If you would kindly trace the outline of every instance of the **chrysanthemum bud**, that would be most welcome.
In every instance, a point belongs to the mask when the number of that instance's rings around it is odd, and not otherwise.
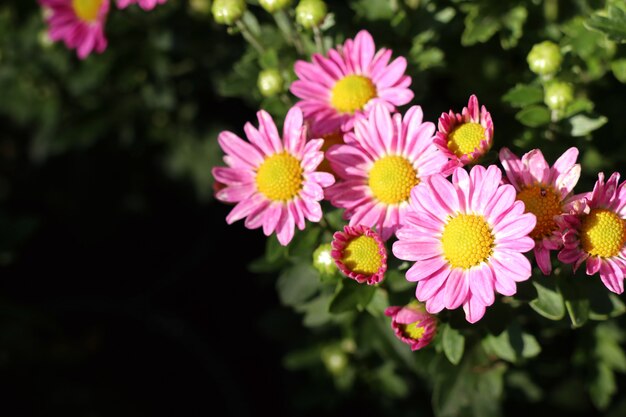
[[[296,12],[296,20],[300,25],[306,29],[310,29],[319,26],[324,20],[327,14],[327,7],[325,2],[321,0],[301,0],[295,10]]]
[[[418,350],[428,345],[436,333],[437,321],[435,317],[426,312],[425,308],[421,303],[414,301],[403,307],[397,306],[388,307],[384,314],[392,318],[391,326],[398,338],[403,342],[410,345],[413,351]]]
[[[548,75],[556,73],[560,66],[562,61],[562,56],[558,45],[550,41],[544,41],[534,45],[527,57],[527,61],[531,71],[539,75]]]
[[[258,76],[257,85],[262,95],[266,97],[271,97],[283,91],[284,85],[284,80],[279,70],[271,68],[261,71]]]
[[[214,0],[212,7],[212,13],[215,21],[220,24],[231,25],[241,18],[246,9],[246,2],[243,0]]]
[[[287,7],[291,4],[291,0],[259,0],[260,5],[267,11],[270,13],[274,13]]]
[[[561,110],[568,106],[572,102],[574,95],[573,87],[569,83],[557,81],[554,81],[546,86],[544,92],[544,102],[551,110]]]
[[[336,346],[328,346],[321,350],[323,351],[321,353],[322,360],[327,369],[331,374],[336,375],[340,374],[344,371],[348,364],[348,358],[344,351],[340,348]]]
[[[332,250],[332,247],[330,243],[324,243],[319,246],[313,253],[313,265],[321,274],[325,276],[329,276],[333,274],[337,271],[337,268],[331,254]]]

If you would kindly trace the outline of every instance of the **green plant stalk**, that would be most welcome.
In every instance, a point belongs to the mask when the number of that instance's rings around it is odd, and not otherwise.
[[[314,38],[316,46],[317,51],[321,54],[325,54],[323,43],[321,31],[320,31],[319,27],[315,26],[314,25],[313,30]]]
[[[259,41],[250,31],[242,19],[236,20],[236,24],[242,35],[247,42],[255,48],[259,54],[263,54],[265,51],[265,49]]]
[[[291,20],[284,10],[279,10],[273,14],[274,19],[279,29],[283,34],[288,43],[294,46],[298,54],[303,55],[304,51],[301,40],[300,39],[295,28],[292,24]]]

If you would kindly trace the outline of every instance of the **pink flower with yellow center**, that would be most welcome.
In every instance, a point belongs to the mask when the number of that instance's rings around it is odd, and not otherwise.
[[[168,0],[117,0],[117,4],[118,8],[123,9],[133,4],[137,4],[143,9],[147,11],[154,9],[158,4],[163,4]]]
[[[296,62],[294,69],[299,79],[292,83],[290,90],[293,94],[302,100],[296,104],[303,110],[306,119],[312,123],[313,130],[320,130],[315,126],[319,123],[334,123],[340,125],[345,132],[352,129],[355,115],[368,111],[376,103],[381,103],[390,111],[394,111],[396,106],[407,104],[414,97],[409,87],[412,79],[405,74],[407,63],[405,58],[400,57],[389,63],[393,51],[384,48],[376,51],[372,36],[364,30],[358,33],[354,40],[349,39],[341,46],[328,52],[328,56],[314,54],[312,63],[301,61]]]
[[[555,163],[551,169],[541,151],[536,149],[524,154],[521,159],[506,148],[501,149],[499,156],[508,180],[515,188],[517,192],[517,199],[523,201],[527,212],[534,214],[537,219],[537,223],[530,235],[535,241],[534,255],[538,266],[545,275],[550,275],[552,268],[550,257],[550,251],[562,248],[562,235],[556,220],[560,216],[568,211],[568,200],[580,176],[581,168],[576,162],[578,150],[572,146]]]
[[[339,269],[348,277],[355,280],[360,283],[366,283],[370,285],[376,284],[382,281],[387,267],[387,253],[383,242],[377,233],[368,227],[363,225],[353,226],[345,226],[343,232],[335,232],[333,236],[331,255]]]
[[[104,27],[109,10],[109,0],[39,0],[39,4],[50,12],[46,20],[49,26],[49,38],[54,41],[63,41],[68,49],[76,49],[79,58],[84,59],[92,52],[102,53],[107,47],[107,40],[104,34]]]
[[[305,226],[305,219],[314,222],[319,222],[322,216],[322,212],[319,202],[324,196],[324,188],[334,184],[334,177],[328,173],[315,171],[324,157],[320,149],[324,143],[322,139],[306,140],[306,129],[303,125],[303,116],[300,108],[294,107],[287,114],[281,139],[271,116],[265,111],[258,111],[259,130],[249,123],[243,127],[249,142],[228,131],[221,132],[217,140],[225,153],[224,161],[228,167],[214,167],[212,172],[215,179],[226,186],[215,194],[218,200],[228,203],[237,203],[225,219],[230,224],[245,217],[245,226],[250,229],[262,228],[266,236],[275,233],[281,245],[287,245],[293,237],[295,225],[302,231]]]
[[[429,313],[425,311],[423,304],[414,301],[403,307],[397,306],[390,306],[385,311],[385,315],[392,318],[391,326],[396,336],[403,342],[409,345],[413,351],[421,349],[428,345],[436,334],[437,324],[437,319]]]
[[[482,156],[492,147],[494,128],[491,116],[484,106],[480,107],[476,95],[469,97],[468,106],[463,108],[461,113],[455,113],[451,110],[447,113],[442,113],[438,121],[438,131],[435,138],[435,143],[450,160],[448,171],[457,167],[476,162]]]
[[[402,222],[408,210],[411,190],[429,176],[440,173],[448,160],[431,142],[435,128],[431,122],[423,122],[422,109],[418,106],[411,107],[403,117],[397,113],[392,116],[387,108],[381,105],[375,105],[368,117],[361,116],[357,119],[354,131],[343,136],[346,144],[332,147],[327,155],[333,169],[340,181],[326,191],[326,196],[335,207],[345,208],[344,217],[350,220],[350,226],[362,224],[371,227],[376,227],[384,241],[388,239]]]
[[[626,274],[626,181],[618,185],[620,174],[614,172],[605,184],[604,175],[601,172],[592,192],[585,195],[574,207],[573,212],[563,218],[564,233],[563,238],[564,246],[557,258],[567,264],[573,264],[574,271],[586,260],[586,272],[589,276],[599,272],[601,280],[610,291],[620,294],[625,290],[623,281]]]
[[[494,304],[495,292],[508,296],[516,294],[516,282],[527,280],[531,274],[531,263],[522,253],[532,249],[536,243],[527,235],[534,229],[536,222],[535,215],[525,212],[524,202],[516,200],[515,188],[508,184],[501,184],[502,172],[494,164],[486,168],[477,165],[472,168],[469,174],[461,167],[454,170],[451,183],[442,175],[434,175],[424,180],[423,186],[414,188],[411,194],[411,205],[413,212],[406,216],[403,227],[396,232],[398,239],[393,246],[393,253],[397,258],[415,262],[405,275],[408,281],[417,281],[416,298],[425,303],[427,311],[433,314],[445,309],[455,309],[463,305],[467,321],[474,323],[482,318],[487,306]]]

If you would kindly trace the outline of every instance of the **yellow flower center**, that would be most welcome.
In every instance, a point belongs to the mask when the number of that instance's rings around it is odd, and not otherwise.
[[[376,87],[370,79],[366,77],[358,75],[348,75],[335,83],[331,91],[331,104],[339,113],[348,113],[352,114],[357,110],[362,110],[369,100],[377,96],[377,92]]]
[[[380,249],[378,244],[374,238],[368,236],[362,235],[350,241],[344,249],[343,254],[342,261],[347,268],[354,272],[369,275],[377,273],[383,264],[383,259],[380,253]]]
[[[480,144],[485,138],[485,130],[481,124],[471,122],[473,123],[464,123],[457,127],[449,134],[448,143],[448,149],[458,157],[468,155],[481,145]]]
[[[271,155],[259,166],[256,178],[256,183],[259,191],[269,199],[275,201],[287,201],[298,195],[303,186],[303,170],[298,159],[286,152]]]
[[[369,173],[369,177],[368,184],[374,195],[378,200],[388,204],[396,204],[409,200],[411,190],[414,186],[418,185],[420,181],[417,175],[417,172],[406,158],[399,156],[385,156],[374,163]]]
[[[605,209],[592,209],[590,213],[583,218],[581,226],[581,231],[580,235],[583,250],[592,256],[611,257],[618,255],[626,242],[626,222],[613,212]]]
[[[485,261],[490,257],[493,251],[494,237],[488,224],[482,215],[459,214],[455,217],[451,218],[444,228],[441,240],[443,247],[444,256],[453,268],[459,268],[468,269]]]
[[[425,331],[424,327],[420,326],[421,322],[416,322],[405,325],[401,325],[399,326],[402,331],[406,337],[416,340],[418,340],[423,337]]]
[[[93,22],[97,19],[99,10],[100,10],[103,0],[72,0],[72,6],[77,17],[86,22]]]
[[[321,136],[324,140],[324,143],[321,149],[325,154],[330,147],[334,145],[343,144],[343,134],[340,132],[334,132],[332,133],[325,134]],[[317,169],[318,171],[322,171],[334,174],[330,164],[325,157]]]
[[[553,188],[540,184],[525,187],[517,195],[517,199],[523,201],[525,205],[525,211],[534,214],[537,219],[536,225],[530,235],[533,239],[540,239],[550,236],[558,227],[554,220],[554,216],[560,215],[562,211],[560,198]]]

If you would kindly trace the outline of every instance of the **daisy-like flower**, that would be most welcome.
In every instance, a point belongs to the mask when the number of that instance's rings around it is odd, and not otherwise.
[[[302,231],[305,226],[305,219],[318,223],[323,215],[319,202],[324,196],[323,188],[333,184],[335,179],[330,173],[315,172],[324,155],[320,150],[324,140],[318,139],[306,141],[306,129],[303,125],[303,116],[300,108],[294,107],[288,113],[285,120],[282,139],[270,115],[264,111],[258,111],[259,130],[249,123],[243,127],[249,142],[247,142],[227,130],[219,134],[218,141],[225,154],[224,161],[228,167],[215,167],[212,171],[214,178],[227,186],[216,193],[216,198],[226,203],[237,203],[225,219],[230,224],[245,217],[245,227],[252,229],[263,227],[263,232],[268,236],[275,232],[281,245],[287,245],[293,237],[295,225]]]
[[[79,58],[84,59],[92,52],[102,53],[107,47],[107,40],[104,34],[104,28],[110,5],[109,0],[39,0],[39,4],[50,12],[46,20],[49,26],[49,38],[54,41],[63,41],[68,49],[76,49]]]
[[[592,192],[585,195],[579,204],[574,205],[573,212],[563,217],[563,226],[565,230],[563,237],[564,247],[558,255],[558,259],[567,264],[573,264],[575,270],[586,260],[586,272],[589,276],[599,272],[601,280],[610,291],[620,294],[624,291],[624,277],[626,273],[626,181],[618,185],[620,174],[614,172],[605,184],[604,173],[599,173],[597,181]]]
[[[412,79],[405,74],[407,63],[405,58],[400,57],[389,63],[393,51],[384,48],[376,51],[372,36],[364,30],[358,33],[354,40],[348,39],[343,45],[329,51],[327,57],[314,53],[312,63],[301,61],[296,62],[294,68],[298,78],[291,86],[290,91],[301,100],[297,105],[302,108],[306,119],[311,122],[315,131],[317,123],[335,123],[341,125],[344,132],[352,129],[355,115],[364,112],[368,112],[374,103],[382,103],[392,112],[396,106],[407,104],[414,97],[409,87]]]
[[[376,227],[384,241],[388,239],[402,222],[408,209],[411,190],[427,177],[441,172],[448,159],[433,144],[432,139],[435,128],[433,123],[423,121],[422,109],[418,106],[412,106],[403,117],[397,113],[392,116],[387,108],[381,105],[375,105],[367,118],[362,116],[357,119],[354,132],[343,136],[346,144],[335,146],[329,150],[327,156],[335,173],[342,180],[327,190],[326,196],[336,207],[345,208],[344,217],[350,220],[350,226],[362,224],[371,227]]]
[[[406,273],[407,281],[417,281],[416,298],[425,303],[427,311],[434,314],[444,309],[455,309],[463,305],[467,321],[474,323],[482,318],[487,306],[494,304],[494,291],[509,297],[516,293],[516,282],[527,280],[531,274],[531,263],[522,253],[531,250],[536,242],[528,235],[536,225],[535,215],[525,212],[524,202],[517,200],[514,186],[507,184],[501,185],[502,172],[494,164],[486,168],[478,165],[472,168],[469,174],[462,168],[457,168],[453,173],[451,184],[443,175],[434,175],[426,179],[423,186],[414,188],[411,194],[411,205],[414,211],[406,217],[404,225],[396,234],[399,240],[393,244],[393,253],[397,258],[416,262]]]
[[[409,345],[413,351],[421,349],[429,344],[436,333],[437,325],[437,321],[435,317],[425,311],[423,304],[414,301],[403,307],[399,306],[394,306],[388,307],[384,314],[392,318],[391,326],[396,336],[403,342]]]
[[[321,149],[324,153],[325,157],[318,169],[321,171],[328,172],[334,175],[334,172],[327,157],[327,152],[332,146],[337,145],[344,144],[344,133],[341,129],[341,125],[335,121],[326,121],[310,126],[309,133],[309,137],[314,138],[323,138],[324,143]]]
[[[562,248],[562,236],[557,223],[556,218],[568,211],[568,199],[580,176],[581,168],[576,162],[578,150],[573,147],[568,150],[557,160],[551,169],[541,151],[536,149],[524,154],[521,159],[505,147],[500,151],[499,156],[508,180],[515,188],[517,192],[517,199],[523,201],[527,212],[533,213],[537,219],[537,223],[530,235],[535,241],[534,255],[538,266],[545,275],[550,275],[552,268],[550,257],[550,251]]]
[[[444,153],[450,159],[449,170],[472,163],[488,152],[492,145],[494,129],[491,116],[484,106],[480,107],[476,95],[469,97],[468,106],[463,108],[461,113],[455,113],[451,110],[447,113],[442,113],[438,121],[438,131],[435,138],[435,143]]]
[[[147,11],[154,9],[158,4],[163,4],[168,0],[117,0],[117,4],[118,8],[123,9],[133,4],[137,4],[143,9]]]
[[[366,283],[370,285],[376,284],[382,281],[387,267],[387,253],[383,242],[378,234],[367,226],[360,225],[352,227],[346,225],[343,232],[335,232],[333,236],[331,255],[339,269],[348,277],[355,280],[359,283]]]

